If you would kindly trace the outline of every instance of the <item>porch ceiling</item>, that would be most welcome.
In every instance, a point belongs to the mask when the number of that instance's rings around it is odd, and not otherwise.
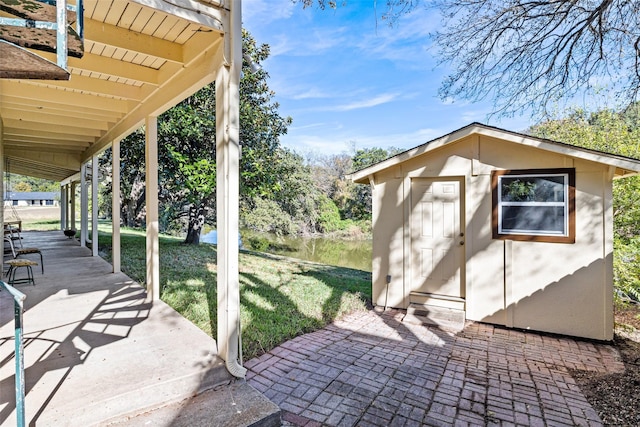
[[[228,12],[214,0],[84,0],[85,49],[83,58],[68,57],[70,81],[0,79],[0,99],[1,139],[10,172],[60,181],[78,172],[82,163],[109,146],[112,141],[124,137],[143,124],[145,117],[160,114],[214,80],[216,72],[223,62],[224,40],[223,28],[228,20]],[[39,51],[33,51],[55,63],[55,54]]]

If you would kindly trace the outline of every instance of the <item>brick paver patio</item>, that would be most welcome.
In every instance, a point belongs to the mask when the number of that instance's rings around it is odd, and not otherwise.
[[[587,401],[569,373],[570,369],[592,370],[604,373],[621,372],[624,368],[615,349],[609,345],[565,337],[512,330],[485,324],[469,323],[461,333],[448,333],[433,327],[401,323],[403,313],[393,310],[382,313],[374,311],[352,315],[321,330],[298,337],[245,364],[249,370],[247,381],[281,407],[284,422],[296,426],[411,426],[429,425],[442,426],[500,425],[549,426],[572,425],[589,426],[602,424],[596,412]]]

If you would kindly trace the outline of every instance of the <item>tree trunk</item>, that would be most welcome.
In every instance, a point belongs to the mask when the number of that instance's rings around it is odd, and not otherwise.
[[[190,244],[197,245],[200,243],[200,239],[201,231],[204,225],[205,219],[205,210],[203,205],[199,204],[190,206],[189,211],[189,218],[187,235],[185,241],[186,244]]]

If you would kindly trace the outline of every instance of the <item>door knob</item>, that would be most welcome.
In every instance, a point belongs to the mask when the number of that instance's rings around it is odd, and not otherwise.
[[[460,241],[459,245],[460,243],[460,245],[464,245],[464,241]]]

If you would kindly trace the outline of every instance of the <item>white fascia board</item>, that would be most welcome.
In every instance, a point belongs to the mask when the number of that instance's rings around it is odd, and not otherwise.
[[[527,146],[538,148],[543,150],[598,163],[614,166],[617,168],[640,173],[640,160],[633,159],[571,145],[553,141],[540,139],[510,132],[501,132],[495,129],[480,127],[477,133],[494,138],[506,140]]]
[[[369,183],[369,176],[391,167],[402,163],[410,159],[434,150],[452,142],[463,138],[477,131],[477,129],[472,125],[466,127],[436,139],[404,152],[366,168],[355,172],[346,176],[346,178],[354,182],[364,184]]]
[[[223,26],[225,22],[222,10],[227,10],[222,6],[222,2],[209,0],[206,5],[202,2],[191,0],[130,0],[131,2],[155,9],[186,20],[224,32]]]
[[[517,133],[490,127],[477,123],[473,123],[465,127],[397,155],[381,162],[348,175],[345,177],[353,182],[365,184],[369,183],[369,177],[381,171],[404,162],[410,159],[424,154],[466,137],[475,133],[494,138],[508,141],[552,152],[616,167],[616,177],[630,176],[640,173],[640,160],[632,159],[552,141],[532,137]]]

